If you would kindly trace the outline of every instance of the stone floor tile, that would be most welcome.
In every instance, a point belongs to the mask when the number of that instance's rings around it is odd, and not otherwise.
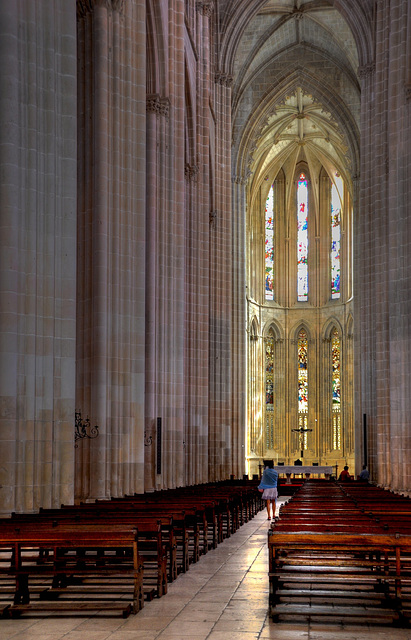
[[[65,634],[79,628],[79,626],[85,620],[77,618],[50,618],[49,617],[42,619],[36,619],[34,622],[31,618],[31,624],[24,630],[15,629],[14,633],[27,634],[20,637],[32,638],[35,640],[42,640],[47,637],[47,640],[54,640],[54,638],[60,638]],[[0,638],[3,640],[3,635],[8,638],[12,637],[14,639],[13,630],[13,626],[11,623],[7,628],[0,620]],[[6,636],[7,631],[12,632]],[[23,622],[19,620],[16,620],[16,622]],[[7,622],[13,623],[13,621],[6,621]]]
[[[311,640],[308,630],[294,630],[279,629],[274,625],[268,625],[270,626],[265,626],[260,635],[259,640]]]
[[[180,635],[181,638],[189,637],[190,638],[194,635],[198,635],[205,634],[205,638],[214,626],[214,621],[205,621],[201,622],[197,621],[180,621],[177,617],[173,622],[168,625],[163,631],[170,635]]]
[[[236,632],[259,633],[262,628],[264,620],[258,619],[249,618],[245,618],[241,620],[232,619],[227,617],[223,614],[219,620],[216,623],[212,631],[221,631],[230,633],[235,631]]]
[[[181,636],[178,632],[178,634],[170,634],[166,631],[164,631],[164,632],[157,636],[156,635],[156,640],[181,640]],[[190,636],[190,640],[208,640],[209,636],[208,631],[207,633],[198,635],[192,635]],[[140,640],[139,636],[136,640]]]
[[[259,633],[252,632],[224,631],[215,631],[213,630],[207,638],[207,640],[259,640]]]
[[[170,624],[175,618],[167,615],[163,615],[154,617],[149,617],[143,618],[138,614],[132,618],[128,618],[127,623],[123,627],[123,629],[128,631],[137,630],[147,630],[160,632]]]
[[[155,640],[158,636],[158,631],[140,630],[127,631],[123,629],[118,630],[120,631],[115,632],[109,636],[109,640]],[[66,640],[66,638],[63,639]]]
[[[86,636],[87,640],[105,640],[109,638],[112,640],[112,631],[92,631],[88,630]],[[64,635],[64,640],[85,640],[85,636],[84,632],[78,631],[72,631]]]

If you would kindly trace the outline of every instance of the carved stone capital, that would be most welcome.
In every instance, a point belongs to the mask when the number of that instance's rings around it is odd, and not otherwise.
[[[231,87],[233,81],[233,77],[230,75],[224,72],[220,71],[216,71],[215,76],[215,83],[218,84],[223,85],[221,86]]]
[[[215,9],[214,2],[214,0],[198,0],[196,3],[196,8],[199,13],[206,17],[211,17]]]
[[[198,165],[192,165],[186,162],[185,167],[185,176],[186,180],[190,181],[196,181],[199,172],[199,168]]]
[[[374,74],[375,70],[375,64],[374,62],[370,62],[358,68],[358,74],[361,79],[369,77]]]
[[[410,101],[411,99],[411,85],[410,83],[406,83],[404,86],[405,93],[405,97],[407,101]]]
[[[89,13],[91,13],[93,9],[93,0],[76,0],[76,5],[77,17],[84,17]]]
[[[77,14],[78,17],[83,17],[93,11],[94,7],[103,7],[109,10],[116,11],[122,14],[124,13],[125,0],[76,0],[76,4]]]
[[[146,97],[146,111],[149,113],[154,113],[159,114],[160,112],[160,96],[157,94],[148,94]]]
[[[245,185],[246,185],[250,176],[253,173],[249,168],[244,175],[233,175],[232,178],[232,182],[236,184]]]
[[[161,115],[166,117],[167,120],[169,116],[169,109],[170,103],[168,98],[162,98],[157,94],[148,94],[146,97],[146,111],[149,113],[154,113],[159,116]]]
[[[216,226],[218,213],[217,210],[212,210],[214,211],[210,211],[209,216],[209,221],[210,227],[214,227]]]
[[[167,121],[169,118],[170,106],[170,102],[168,98],[161,98],[160,101],[160,115],[164,116]]]

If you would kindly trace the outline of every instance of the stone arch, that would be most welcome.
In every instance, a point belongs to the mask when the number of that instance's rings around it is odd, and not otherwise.
[[[275,340],[279,341],[284,339],[283,330],[281,326],[275,321],[270,319],[265,325],[263,329],[263,337],[265,338],[269,336],[270,332],[270,330],[272,330]]]
[[[331,334],[334,327],[336,328],[338,332],[341,339],[342,339],[344,334],[343,329],[339,320],[335,317],[329,317],[323,327],[322,336],[323,341],[327,341],[331,338]]]
[[[290,331],[290,339],[292,343],[297,342],[299,333],[302,329],[306,332],[309,343],[314,339],[315,333],[314,328],[305,320],[300,320]]]

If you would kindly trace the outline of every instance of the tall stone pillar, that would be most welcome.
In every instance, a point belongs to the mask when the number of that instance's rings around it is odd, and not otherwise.
[[[230,473],[235,473],[236,454],[233,449],[232,398],[233,365],[232,336],[233,273],[232,269],[233,229],[231,198],[231,90],[232,78],[224,72],[218,71],[215,76],[216,140],[216,202],[217,220],[210,237],[210,405],[209,421],[210,427],[209,452],[209,474],[211,480],[229,477]]]
[[[77,2],[78,15],[79,159],[78,215],[79,219],[78,244],[77,377],[76,409],[100,427],[98,438],[78,442],[76,462],[76,496],[84,500],[144,490],[144,470],[145,266],[145,114],[145,3],[141,0],[94,0],[90,2]]]
[[[186,71],[187,85],[186,112],[192,116],[187,119],[185,136],[189,142],[185,159],[185,185],[186,189],[185,204],[185,355],[184,368],[185,380],[184,391],[185,395],[184,428],[185,481],[188,485],[208,481],[208,410],[209,388],[208,379],[209,349],[209,238],[215,219],[214,203],[212,199],[213,169],[210,162],[210,138],[213,134],[212,117],[210,106],[210,39],[211,23],[214,18],[214,2],[196,2],[196,27],[194,32],[197,56],[191,47],[186,46]]]
[[[245,235],[246,221],[246,200],[245,191],[246,187],[243,180],[234,180],[232,186],[233,190],[232,201],[232,254],[233,258],[232,323],[231,357],[232,369],[232,380],[231,395],[232,401],[231,420],[232,438],[231,473],[240,478],[245,472],[246,440],[245,428],[246,424],[246,394],[247,385],[246,372],[247,368],[246,359],[246,328],[247,318],[246,295],[246,239]]]
[[[410,454],[409,421],[409,377],[407,370],[411,350],[409,336],[410,293],[409,260],[410,225],[407,212],[410,193],[410,182],[407,177],[410,170],[410,122],[408,41],[409,35],[409,4],[404,0],[378,0],[375,4],[375,62],[359,69],[362,81],[361,174],[360,213],[358,220],[355,272],[358,276],[355,293],[360,317],[358,358],[357,363],[361,373],[361,416],[366,418],[370,459],[371,476],[382,486],[401,491],[410,486],[410,473],[407,462]]]
[[[0,5],[0,166],[2,177],[0,191],[0,333],[0,513],[36,511],[40,507],[55,507],[73,500],[74,459],[75,358],[76,220],[76,32],[74,0],[60,0],[50,3],[39,0],[4,0]]]
[[[167,81],[164,90],[170,104],[169,117],[160,146],[159,174],[161,181],[156,232],[158,253],[156,288],[156,373],[157,417],[161,419],[161,449],[157,450],[158,461],[157,488],[180,486],[184,484],[184,298],[184,201],[185,195],[184,168],[184,0],[175,0],[169,7],[168,53],[165,63],[167,67],[165,74]]]

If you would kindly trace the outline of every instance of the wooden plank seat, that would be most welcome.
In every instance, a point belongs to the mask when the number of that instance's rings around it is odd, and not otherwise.
[[[177,575],[177,568],[176,543],[171,515],[162,517],[157,514],[145,517],[138,517],[131,512],[108,513],[92,509],[83,511],[74,507],[70,509],[44,509],[38,514],[31,514],[27,515],[13,514],[11,522],[16,523],[20,526],[24,523],[28,526],[35,526],[42,522],[46,522],[54,528],[82,526],[87,527],[96,526],[103,530],[114,525],[129,528],[135,528],[138,532],[139,551],[141,560],[144,566],[144,591],[148,600],[155,596],[160,597],[166,593],[168,579],[175,579]]]
[[[409,625],[410,609],[410,591],[403,588],[406,583],[409,587],[411,564],[411,537],[376,534],[307,533],[303,532],[285,533],[274,528],[268,532],[270,597],[270,614],[274,622],[286,616],[316,618],[327,617],[341,620],[358,619],[363,621],[403,625]]]
[[[206,510],[178,502],[157,503],[150,501],[140,501],[130,498],[114,499],[107,502],[98,501],[96,504],[100,506],[108,504],[108,509],[126,509],[138,514],[145,513],[171,514],[173,518],[178,546],[178,552],[181,553],[181,562],[180,570],[187,571],[190,563],[198,561],[200,554],[207,552],[208,525],[207,520]],[[200,548],[200,538],[202,543]]]
[[[163,504],[140,502],[133,499],[121,500],[97,501],[91,504],[80,504],[77,511],[83,513],[91,513],[112,514],[116,519],[119,514],[129,514],[135,516],[138,520],[143,517],[166,518],[172,517],[174,537],[176,548],[177,573],[188,571],[189,563],[198,561],[200,553],[200,528],[198,524],[201,520],[194,509],[181,510],[181,505]],[[169,531],[167,527],[163,532],[165,541],[170,547]],[[64,505],[62,510],[66,512],[70,508]],[[170,579],[175,579],[174,572]]]
[[[3,615],[12,616],[19,615],[25,611],[70,610],[85,612],[90,610],[109,609],[120,610],[124,616],[138,612],[143,606],[143,564],[138,551],[138,534],[136,530],[113,526],[104,530],[94,526],[52,527],[47,522],[37,525],[20,524],[17,529],[9,519],[0,523],[0,576],[13,576],[14,588],[10,593],[10,604],[3,607]],[[63,602],[44,602],[44,594],[54,588],[69,597]],[[90,594],[84,586],[84,579],[93,578],[99,586],[98,591]],[[77,598],[69,595],[67,587],[76,584]],[[32,586],[37,581],[39,585],[37,597],[33,597]],[[117,584],[120,575],[122,584]],[[46,579],[51,577],[51,585]],[[125,600],[125,593],[130,597]]]
[[[204,553],[209,549],[217,547],[218,543],[223,540],[223,524],[222,515],[215,500],[207,499],[189,495],[182,497],[176,497],[173,493],[163,492],[150,494],[149,502],[146,497],[137,495],[120,498],[115,498],[110,502],[130,502],[142,504],[158,505],[162,505],[177,509],[182,509],[188,512],[194,509],[196,513],[197,521],[199,526],[202,552]],[[167,499],[165,499],[164,493],[167,493]]]

